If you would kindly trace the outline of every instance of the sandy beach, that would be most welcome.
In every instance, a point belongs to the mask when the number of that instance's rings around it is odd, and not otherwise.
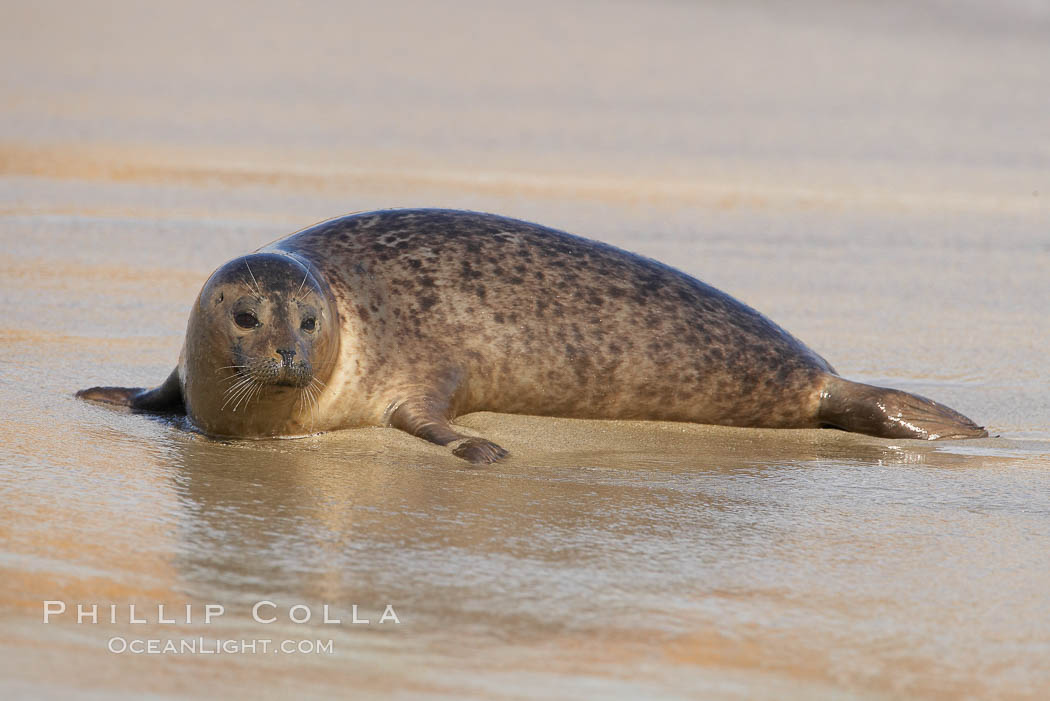
[[[4,698],[819,699],[1038,699],[1050,692],[1050,155],[1050,12],[1037,3],[698,3],[666,2],[480,3],[188,3],[5,3],[0,34],[0,406],[0,693]],[[215,442],[167,421],[77,402],[72,393],[89,385],[157,385],[177,361],[189,308],[210,272],[227,260],[312,223],[354,211],[410,205],[494,211],[587,236],[667,262],[757,308],[829,360],[844,377],[932,396],[988,426],[989,439],[923,443],[817,430],[760,430],[666,423],[585,421],[478,413],[457,421],[512,451],[507,462],[475,470],[433,446],[389,428],[345,431],[293,441]],[[197,641],[195,653],[138,653],[118,641]],[[306,643],[291,651],[223,651],[222,640]],[[77,622],[76,604],[98,606],[99,620]],[[224,611],[205,624],[208,605]]]

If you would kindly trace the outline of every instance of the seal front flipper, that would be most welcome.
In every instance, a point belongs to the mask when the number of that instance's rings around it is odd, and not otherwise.
[[[454,455],[474,464],[491,464],[499,461],[508,455],[508,451],[500,446],[485,439],[474,437],[468,437],[456,445],[452,451]]]
[[[832,377],[821,394],[819,418],[823,425],[885,438],[911,438],[927,440],[986,437],[988,432],[965,416],[948,407],[923,397],[898,390],[877,387]]]
[[[177,369],[172,372],[164,383],[155,388],[95,387],[79,391],[74,395],[80,399],[129,407],[136,411],[155,413],[183,413],[185,408]]]
[[[508,451],[494,443],[481,438],[473,437],[455,431],[447,417],[448,402],[425,397],[421,399],[403,401],[391,414],[389,424],[412,435],[442,446],[446,446],[455,443],[451,452],[458,457],[474,464],[489,464],[497,462],[507,455]]]

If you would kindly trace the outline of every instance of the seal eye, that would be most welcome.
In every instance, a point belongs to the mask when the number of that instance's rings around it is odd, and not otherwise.
[[[308,317],[303,319],[301,323],[301,329],[308,332],[313,332],[316,327],[316,319],[312,317]]]
[[[234,319],[237,325],[245,329],[252,329],[258,327],[260,324],[255,314],[248,312],[240,312],[234,315]]]

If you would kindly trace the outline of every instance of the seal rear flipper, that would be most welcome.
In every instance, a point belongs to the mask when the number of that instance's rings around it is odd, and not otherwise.
[[[156,388],[96,387],[78,391],[75,396],[81,399],[129,407],[133,410],[152,413],[183,413],[185,409],[177,369],[172,372],[164,383]]]
[[[822,425],[875,436],[890,438],[938,439],[986,437],[988,432],[963,415],[948,407],[923,397],[898,390],[877,387],[832,377],[822,393],[818,417]]]
[[[473,464],[491,464],[499,461],[508,455],[508,451],[494,443],[481,438],[473,437],[457,432],[452,426],[447,417],[447,403],[426,398],[425,399],[402,402],[390,416],[389,424],[412,435],[442,446],[457,443],[451,452],[456,456]]]

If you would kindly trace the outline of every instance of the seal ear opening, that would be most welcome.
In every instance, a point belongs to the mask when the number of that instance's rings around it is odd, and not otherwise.
[[[822,393],[818,418],[822,425],[884,438],[909,438],[929,440],[986,437],[988,432],[965,416],[948,407],[923,397],[898,390],[877,387],[833,377]]]

